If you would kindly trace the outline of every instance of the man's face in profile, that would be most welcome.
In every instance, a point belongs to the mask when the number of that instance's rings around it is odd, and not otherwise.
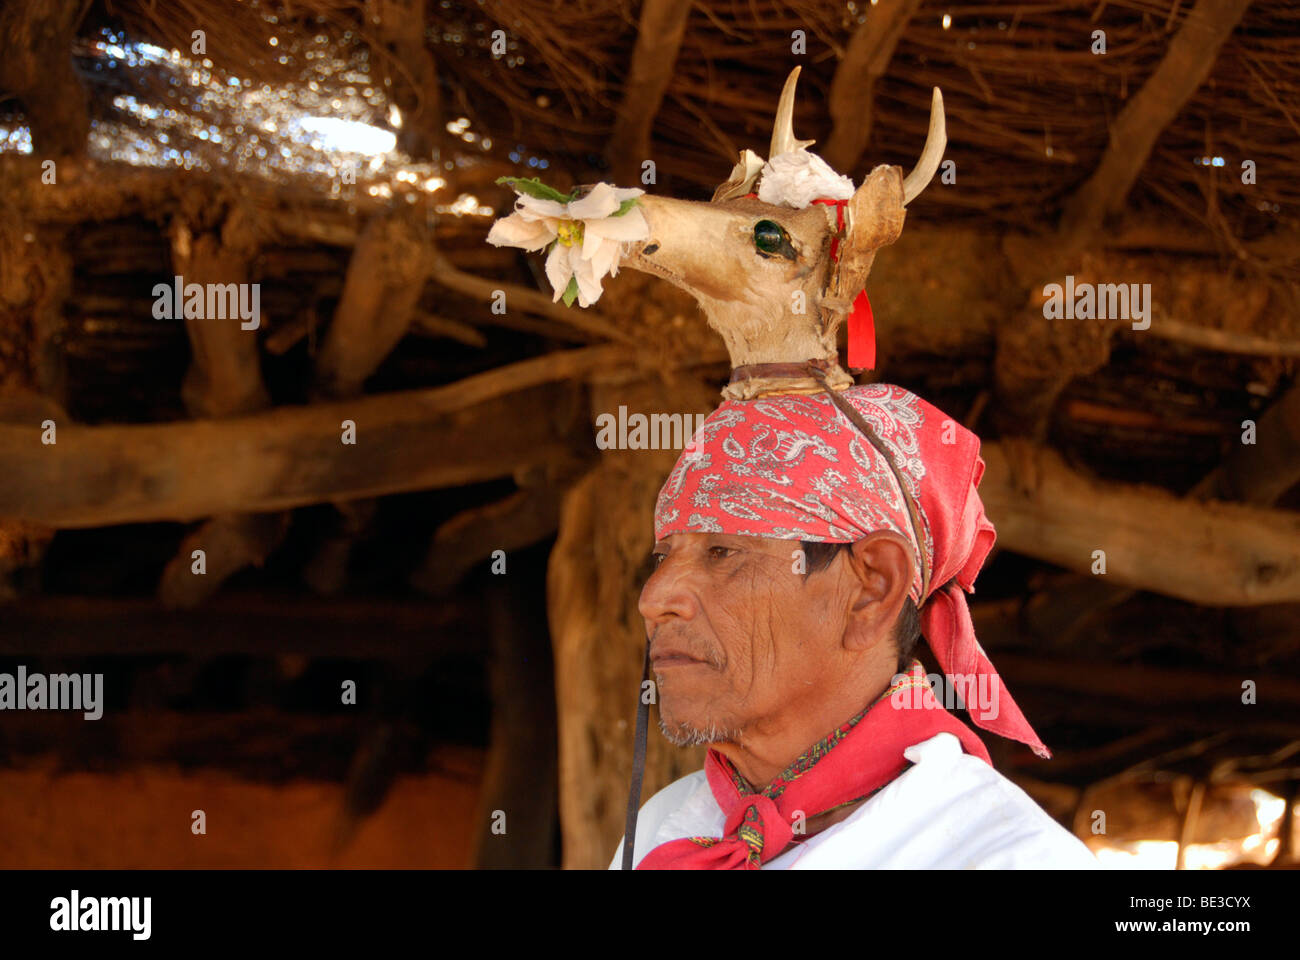
[[[764,732],[764,722],[782,710],[798,709],[801,701],[815,702],[837,681],[837,664],[855,577],[843,556],[838,556],[824,572],[805,578],[799,541],[707,533],[675,533],[655,544],[656,568],[642,589],[639,605],[650,641],[651,664],[657,679],[661,726],[666,737],[677,745],[737,741],[747,734]]]

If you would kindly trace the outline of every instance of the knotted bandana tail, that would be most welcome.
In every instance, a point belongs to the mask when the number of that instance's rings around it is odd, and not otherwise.
[[[1051,759],[1051,753],[1035,732],[1013,699],[976,638],[973,623],[963,591],[956,582],[950,582],[931,596],[921,613],[922,631],[948,682],[953,684],[972,720],[977,726],[1004,737],[1027,744],[1040,758]]]

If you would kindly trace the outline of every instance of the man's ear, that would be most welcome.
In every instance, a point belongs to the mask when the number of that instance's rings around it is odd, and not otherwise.
[[[839,259],[827,290],[829,295],[851,301],[864,288],[877,248],[894,243],[901,233],[905,217],[902,169],[896,166],[881,165],[875,168],[857,189],[846,205],[846,236],[839,251]]]
[[[860,583],[849,617],[864,629],[856,634],[864,639],[882,634],[889,639],[910,590],[913,577],[913,563],[910,545],[901,535],[889,530],[877,531],[854,543],[849,550],[849,567]]]

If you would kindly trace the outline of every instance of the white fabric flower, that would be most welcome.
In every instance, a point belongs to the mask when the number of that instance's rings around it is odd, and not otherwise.
[[[847,177],[838,174],[819,156],[805,149],[799,149],[780,154],[768,160],[762,169],[757,199],[767,203],[803,209],[811,205],[814,200],[822,197],[838,200],[851,198],[854,192],[852,181]]]
[[[554,289],[553,301],[559,301],[568,287],[570,278],[576,279],[579,305],[587,307],[602,295],[602,280],[607,275],[616,276],[624,244],[649,239],[649,228],[640,207],[634,206],[621,216],[612,216],[625,201],[643,195],[645,191],[637,188],[620,189],[601,182],[582,198],[566,203],[520,194],[513,213],[493,224],[487,239],[491,244],[515,246],[530,251],[539,250],[554,242],[545,264],[545,271]]]

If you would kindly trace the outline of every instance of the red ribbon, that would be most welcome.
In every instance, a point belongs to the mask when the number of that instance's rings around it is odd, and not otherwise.
[[[853,302],[848,321],[848,339],[847,364],[851,371],[871,370],[875,367],[876,345],[873,311],[864,288],[857,295]],[[833,204],[837,211],[837,233],[831,244],[831,258],[838,263],[840,237],[844,228],[844,213],[847,200],[833,200],[819,197],[814,203]]]

